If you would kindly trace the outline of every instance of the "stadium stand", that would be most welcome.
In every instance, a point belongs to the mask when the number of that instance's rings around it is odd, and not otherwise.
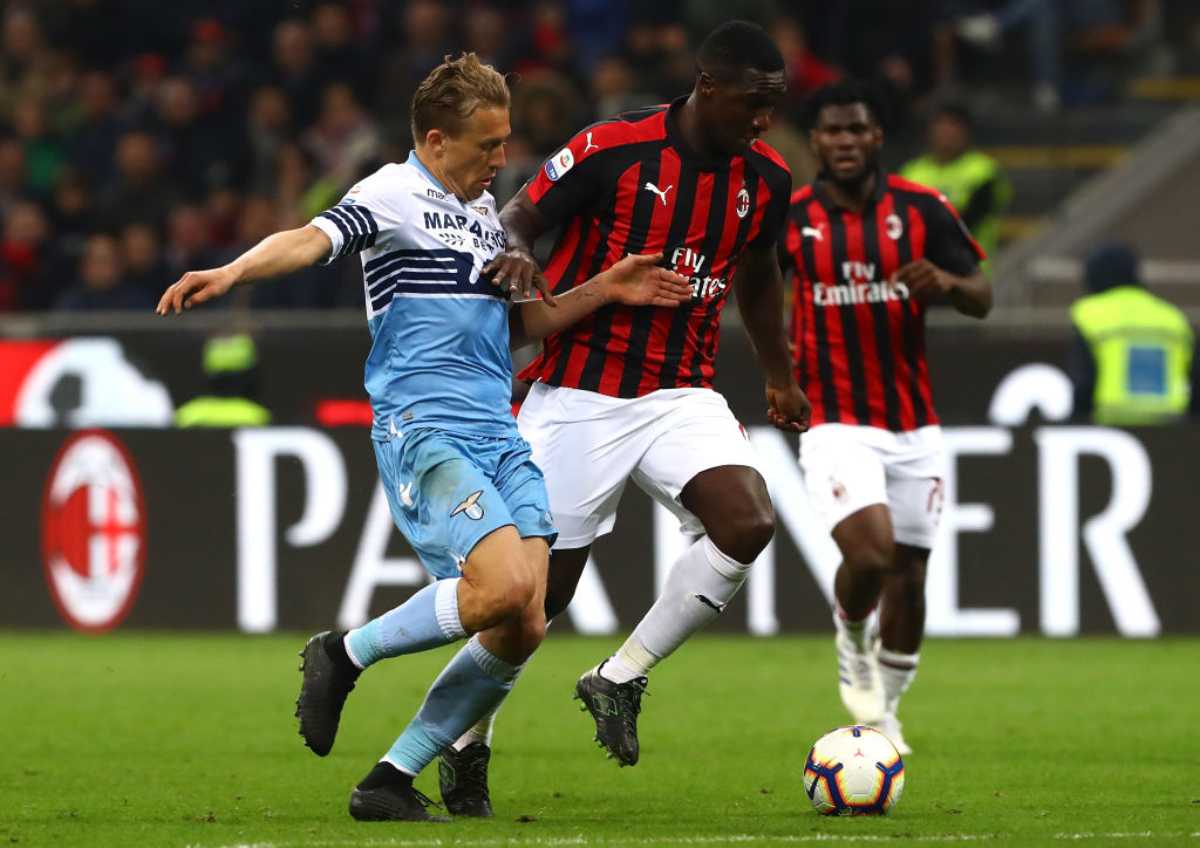
[[[890,95],[889,166],[898,166],[919,150],[926,109],[944,95],[966,93],[978,118],[976,142],[1008,171],[1015,193],[1000,227],[1002,247],[1042,234],[1069,195],[1126,160],[1130,150],[1184,103],[1200,94],[1193,44],[1200,14],[1193,4],[1178,0],[1096,3],[1085,17],[1063,16],[1056,57],[1061,70],[1052,104],[1037,96],[1038,65],[1029,59],[1019,23],[980,39],[979,19],[1025,3],[946,1],[922,3],[918,12],[879,0],[804,2],[678,0],[650,5],[566,0],[510,3],[358,0],[267,4],[130,1],[115,18],[96,0],[60,4],[4,3],[0,28],[0,312],[138,307],[186,268],[223,261],[272,230],[303,222],[384,161],[401,160],[410,146],[406,113],[415,82],[447,52],[469,48],[514,77],[515,99],[509,165],[495,186],[502,203],[577,126],[614,112],[668,99],[690,85],[696,39],[717,19],[739,14],[769,25],[788,60],[791,95],[769,138],[784,153],[800,183],[814,168],[798,121],[805,93],[843,73],[872,79]],[[356,306],[361,287],[344,284],[357,270],[347,264],[308,270],[298,279],[276,281],[233,299],[234,305],[281,309]],[[107,244],[100,235],[114,238],[115,295],[79,297],[89,275]],[[1023,277],[1002,291],[1001,303],[1043,303]]]

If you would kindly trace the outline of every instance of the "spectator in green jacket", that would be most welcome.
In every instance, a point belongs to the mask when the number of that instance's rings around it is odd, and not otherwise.
[[[907,179],[935,188],[942,192],[959,212],[968,228],[991,258],[997,250],[1000,217],[1011,199],[1011,186],[994,158],[978,150],[972,149],[972,115],[963,104],[947,101],[938,107],[932,117],[928,130],[928,153],[906,164],[900,174]]]
[[[1139,275],[1137,253],[1122,243],[1105,243],[1093,250],[1085,262],[1085,294],[1072,305],[1071,314],[1076,334],[1068,367],[1074,387],[1074,417],[1107,426],[1143,426],[1170,423],[1200,412],[1200,367],[1194,353],[1194,332],[1183,310],[1145,290]]]
[[[256,401],[258,372],[256,348],[252,339],[246,333],[212,337],[204,345],[203,365],[209,386],[208,392],[186,403],[176,411],[175,422],[178,427],[224,427],[267,426],[271,420],[270,411]]]

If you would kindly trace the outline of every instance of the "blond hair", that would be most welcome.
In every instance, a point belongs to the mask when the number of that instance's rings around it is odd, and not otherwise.
[[[453,135],[460,131],[465,120],[480,107],[510,107],[510,92],[505,78],[490,65],[483,64],[475,53],[467,52],[456,58],[446,55],[442,64],[435,68],[419,85],[413,97],[411,107],[411,127],[415,143],[422,142],[429,130],[437,128]]]

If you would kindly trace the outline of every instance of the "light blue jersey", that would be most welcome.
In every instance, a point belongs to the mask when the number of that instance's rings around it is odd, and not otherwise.
[[[509,350],[508,299],[480,275],[481,268],[506,245],[490,193],[465,204],[443,188],[412,153],[404,164],[388,164],[352,188],[341,202],[311,221],[333,241],[330,259],[361,253],[368,322],[373,342],[366,366],[365,383],[374,413],[372,432],[380,477],[394,521],[436,579],[457,575],[478,542],[499,528],[513,525],[521,537],[543,537],[550,546],[556,537],[543,478],[511,415],[512,362]]]
[[[444,189],[412,153],[405,163],[386,165],[351,188],[342,201],[310,222],[328,235],[334,245],[329,259],[361,253],[368,322],[373,341],[365,372],[365,384],[374,412],[373,438],[380,439],[417,426],[468,435],[509,436],[518,432],[510,411],[512,364],[509,350],[508,301],[498,289],[479,276],[483,266],[505,247],[506,239],[489,192],[466,204]]]

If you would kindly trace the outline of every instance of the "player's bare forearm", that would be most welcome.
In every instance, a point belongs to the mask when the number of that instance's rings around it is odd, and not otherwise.
[[[982,319],[987,316],[993,306],[993,292],[990,280],[981,271],[966,277],[952,277],[952,283],[949,294],[950,301],[956,310],[968,316]]]
[[[520,304],[510,312],[510,348],[514,349],[563,330],[600,308],[614,302],[630,306],[676,307],[691,300],[692,291],[688,278],[656,264],[663,258],[661,253],[627,255],[604,271],[558,298],[554,306],[541,301],[531,301]]]
[[[941,269],[925,257],[899,268],[895,273],[894,280],[904,284],[912,297],[926,304],[936,304],[948,302],[959,312],[972,317],[984,318],[992,307],[992,287],[987,277],[978,269],[968,275],[960,276]]]
[[[510,350],[516,350],[563,330],[614,300],[612,292],[601,277],[597,276],[557,298],[557,306],[551,307],[541,300],[531,301],[518,304],[510,311]]]
[[[287,274],[310,266],[327,256],[332,248],[332,242],[323,231],[311,224],[298,228],[279,232],[267,237],[232,261],[227,266],[234,275],[234,285]]]
[[[224,295],[235,285],[289,273],[311,265],[327,255],[333,246],[329,237],[317,227],[309,225],[304,227],[272,234],[228,264],[212,269],[188,271],[165,291],[155,311],[161,315],[176,313]]]
[[[789,385],[794,381],[784,322],[784,284],[773,245],[768,249],[747,253],[739,265],[732,283],[743,321],[769,385],[781,387]]]

